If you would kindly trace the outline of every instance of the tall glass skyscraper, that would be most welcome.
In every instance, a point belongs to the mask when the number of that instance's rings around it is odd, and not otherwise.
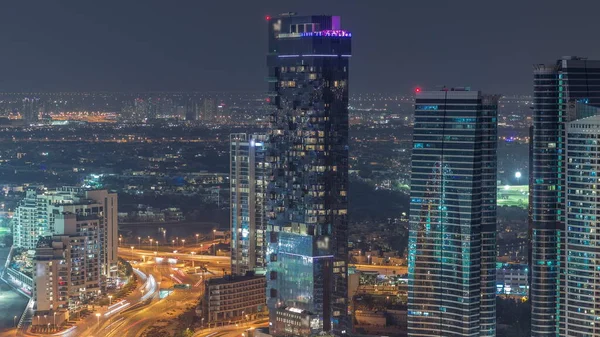
[[[566,278],[565,293],[562,297],[564,305],[564,333],[560,336],[600,336],[600,330],[599,292],[600,288],[600,243],[600,225],[597,220],[600,213],[600,199],[598,195],[598,191],[600,164],[598,157],[600,153],[600,116],[595,116],[575,120],[566,124],[566,202],[567,206],[565,219],[566,224],[565,237],[566,260],[564,266]],[[598,109],[593,107],[592,111],[597,115]]]
[[[266,225],[267,219],[265,210],[265,202],[267,175],[269,171],[269,165],[266,161],[266,135],[251,135],[243,133],[230,134],[230,209],[231,239],[231,274],[243,275],[248,271],[264,273],[266,265]]]
[[[347,296],[347,240],[348,142],[348,77],[351,48],[351,33],[341,29],[339,16],[296,16],[293,12],[275,17],[268,17],[268,58],[270,99],[275,108],[271,118],[268,151],[268,157],[273,169],[268,186],[268,228],[269,232],[267,278],[267,294],[270,313],[270,333],[276,336],[302,336],[315,335],[322,331],[340,335],[347,333],[349,328]]]
[[[532,153],[533,165],[530,169],[533,175],[530,189],[533,193],[532,202],[532,235],[531,282],[530,295],[532,307],[532,320],[531,325],[532,337],[553,336],[563,336],[565,332],[565,303],[566,281],[570,276],[566,274],[565,263],[565,216],[567,209],[565,201],[566,195],[565,123],[593,115],[595,111],[585,106],[600,106],[600,61],[592,61],[577,57],[564,57],[551,65],[535,65],[534,70],[534,100]]]
[[[487,95],[464,88],[424,91],[416,93],[412,162],[409,241],[408,336],[495,336],[495,283],[496,229],[497,112],[498,96]]]

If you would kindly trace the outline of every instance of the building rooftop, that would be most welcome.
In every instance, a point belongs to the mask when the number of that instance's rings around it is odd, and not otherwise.
[[[227,284],[246,281],[257,279],[266,278],[263,276],[256,275],[252,272],[247,272],[246,275],[241,276],[239,275],[225,275],[224,277],[220,278],[212,278],[207,280],[207,285],[210,286]]]

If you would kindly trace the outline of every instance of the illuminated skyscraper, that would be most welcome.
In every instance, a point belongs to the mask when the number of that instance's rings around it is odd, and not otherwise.
[[[35,97],[25,97],[22,102],[22,107],[21,114],[23,119],[28,123],[32,123],[38,121],[40,109],[42,105],[39,98]]]
[[[597,217],[600,212],[600,200],[597,194],[597,186],[599,182],[600,161],[597,160],[599,152],[600,132],[600,118],[597,108],[592,108],[594,116],[575,120],[566,124],[566,164],[565,173],[567,178],[565,188],[567,209],[565,211],[566,232],[565,248],[567,257],[564,261],[564,270],[562,274],[567,276],[564,293],[560,302],[564,307],[564,332],[561,328],[561,336],[596,336],[600,335],[598,304],[598,289],[600,289],[600,274],[598,264],[600,257],[600,238],[596,235],[600,230],[600,226],[597,221]]]
[[[461,88],[438,91],[416,92],[411,179],[411,190],[408,270],[409,274],[408,301],[408,336],[496,336],[495,308],[496,213],[497,121],[498,96],[485,95],[480,92]]]
[[[231,249],[231,274],[245,275],[247,271],[264,272],[266,264],[265,256],[266,248],[266,239],[265,235],[267,218],[265,213],[266,177],[269,165],[265,160],[266,149],[265,145],[266,135],[250,135],[243,133],[230,134],[230,199]]]
[[[564,267],[568,264],[566,257],[573,258],[566,250],[565,233],[566,227],[565,216],[571,208],[566,208],[566,169],[565,126],[567,122],[595,115],[597,113],[593,106],[600,106],[600,61],[593,61],[577,57],[563,57],[554,64],[548,65],[536,65],[534,69],[534,112],[533,116],[532,173],[532,220],[531,297],[532,312],[531,327],[532,337],[565,336],[565,298],[567,290],[578,292],[572,287],[575,276]]]
[[[203,109],[202,120],[205,121],[210,122],[214,121],[215,118],[217,113],[217,106],[214,98],[205,98],[203,103],[204,107]]]
[[[268,149],[268,157],[273,166],[268,187],[268,230],[267,301],[270,313],[270,332],[276,336],[300,336],[315,335],[322,331],[342,335],[348,332],[349,326],[347,295],[347,233],[348,149],[348,71],[351,48],[351,34],[341,29],[339,16],[300,16],[290,13],[275,17],[267,17],[269,38],[268,63],[271,101],[275,107],[271,120]]]

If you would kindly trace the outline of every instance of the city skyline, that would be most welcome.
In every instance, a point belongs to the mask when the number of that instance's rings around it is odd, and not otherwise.
[[[408,93],[416,86],[432,89],[446,85],[459,85],[490,88],[494,93],[531,93],[528,71],[531,64],[546,62],[562,55],[600,55],[598,47],[586,42],[593,40],[593,14],[600,4],[588,2],[586,11],[579,12],[577,19],[562,16],[560,1],[546,1],[542,7],[533,2],[505,2],[495,7],[493,16],[485,5],[475,1],[412,3],[386,2],[384,6],[370,6],[365,3],[334,1],[324,3],[309,0],[296,4],[283,4],[273,1],[250,3],[228,1],[216,3],[180,2],[176,6],[148,0],[143,7],[135,3],[107,2],[97,6],[69,0],[61,6],[40,1],[35,2],[37,10],[31,10],[27,3],[12,4],[4,11],[17,13],[2,23],[4,31],[11,31],[1,41],[7,50],[0,58],[0,70],[4,75],[0,82],[0,91],[130,91],[179,90],[188,91],[251,90],[262,87],[266,41],[250,39],[249,36],[259,36],[264,29],[267,15],[274,16],[287,11],[333,13],[344,18],[343,24],[355,27],[355,42],[358,52],[353,55],[352,92],[397,92]],[[444,41],[446,31],[462,32],[453,36],[452,45],[436,44],[428,41]],[[236,25],[222,23],[215,14],[222,14],[235,19]],[[543,24],[552,20],[564,22],[561,26]],[[460,79],[461,83],[448,83],[448,79]],[[428,25],[422,25],[420,18],[428,18]],[[236,81],[228,81],[229,75],[236,75]],[[236,57],[244,49],[245,58]],[[214,27],[219,27],[219,34],[214,34]]]
[[[0,150],[0,307],[17,306],[0,314],[0,336],[11,327],[15,335],[63,333],[70,336],[195,336],[254,337],[390,335],[395,337],[482,336],[541,337],[596,335],[595,290],[600,284],[596,230],[597,143],[600,138],[600,61],[581,56],[600,54],[593,43],[593,4],[574,21],[553,3],[488,6],[469,0],[458,3],[387,3],[379,6],[351,1],[284,3],[268,0],[255,4],[236,2],[171,4],[150,0],[145,4],[86,4],[68,0],[60,5],[39,3],[28,17],[18,3],[7,23],[6,51],[0,60]],[[11,294],[21,294],[31,302],[20,304]],[[558,18],[568,26],[547,25]]]

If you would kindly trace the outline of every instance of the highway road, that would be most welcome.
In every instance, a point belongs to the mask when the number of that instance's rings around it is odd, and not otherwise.
[[[108,322],[104,322],[94,335],[88,335],[92,337],[138,337],[147,329],[161,321],[165,322],[172,321],[176,317],[183,312],[184,308],[191,306],[194,307],[198,304],[198,301],[203,292],[202,276],[198,275],[188,275],[181,270],[167,263],[156,264],[151,258],[150,261],[137,264],[134,267],[143,271],[155,278],[157,283],[160,282],[160,288],[165,289],[172,288],[174,284],[181,283],[186,283],[193,286],[189,289],[174,289],[170,295],[162,299],[158,299],[157,295],[153,296],[144,305],[132,308],[114,317],[112,321]],[[139,258],[144,254],[148,254],[141,251],[133,253],[133,258]],[[121,250],[119,253],[122,257],[131,258],[131,254],[126,254],[126,250]],[[153,251],[151,254],[154,257]]]
[[[203,266],[207,268],[211,276],[222,276],[226,272],[230,272],[230,257],[226,256],[198,255],[188,254],[190,253],[156,252],[147,250],[119,248],[119,255],[124,258],[134,262],[133,266],[138,261],[151,261],[156,262],[158,257],[161,263],[169,263],[169,259],[174,259],[171,264],[177,264],[183,262],[187,262],[187,266]]]
[[[242,326],[225,326],[216,328],[206,329],[195,333],[192,337],[243,337],[248,335],[247,332],[249,330],[266,327],[268,326],[268,321],[263,319],[263,320],[251,322]]]

